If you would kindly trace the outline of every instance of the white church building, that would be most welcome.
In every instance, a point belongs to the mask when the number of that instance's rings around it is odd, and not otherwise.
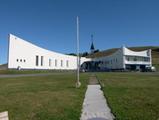
[[[72,70],[77,69],[77,57],[75,56],[67,55],[51,51],[41,48],[35,45],[20,38],[14,35],[10,34],[9,35],[9,43],[8,62],[8,69],[46,69],[65,70]],[[82,57],[81,59],[80,57],[80,64],[90,60],[90,59]]]
[[[10,34],[9,35],[9,41],[8,62],[8,69],[42,69],[69,70],[73,70],[77,69],[77,57],[75,56],[67,55],[51,51],[41,48],[14,35]],[[129,69],[127,70],[145,69],[152,66],[151,50],[150,49],[148,50],[137,52],[130,50],[127,48],[123,46],[123,47],[119,49],[114,53],[112,55],[96,58],[89,58],[81,57],[80,60],[80,64],[82,69],[84,69],[88,70],[94,68],[92,69],[99,70],[105,70],[109,69],[114,70],[124,70]]]
[[[91,60],[95,62],[95,63],[99,63],[99,69],[103,70],[107,69],[116,70],[144,70],[149,67],[149,69],[152,65],[151,50],[151,49],[143,51],[137,52],[131,50],[123,46],[124,47],[119,48],[116,52],[108,56],[101,57],[99,58],[95,58]]]

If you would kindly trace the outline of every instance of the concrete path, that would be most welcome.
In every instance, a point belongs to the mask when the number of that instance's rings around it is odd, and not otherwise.
[[[102,91],[101,90],[101,86],[98,84],[94,85],[88,85],[83,104],[82,114],[80,120],[113,120],[114,118],[113,114],[111,112],[110,108],[108,106],[105,98]],[[91,80],[91,77],[90,78]]]
[[[89,85],[95,85],[99,84],[99,83],[95,75],[93,73],[90,77],[89,81]]]

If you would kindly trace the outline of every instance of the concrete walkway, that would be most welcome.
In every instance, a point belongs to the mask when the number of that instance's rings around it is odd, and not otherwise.
[[[106,102],[106,100],[104,96],[102,91],[101,90],[101,86],[99,84],[90,84],[92,85],[88,85],[87,90],[85,95],[85,99],[84,99],[82,112],[80,120],[113,120],[114,118],[113,113],[112,115],[111,111]],[[95,80],[93,80],[93,82],[94,83],[96,83]],[[90,79],[92,78],[91,76]]]

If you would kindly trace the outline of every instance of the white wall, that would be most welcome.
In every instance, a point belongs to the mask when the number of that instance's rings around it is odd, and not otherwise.
[[[55,69],[72,70],[77,69],[77,57],[68,55],[66,55],[51,51],[41,48],[26,41],[11,34],[9,36],[9,45],[8,64],[8,68],[11,69],[17,69],[19,65],[22,69]],[[92,61],[102,61],[101,68],[116,69],[124,69],[126,64],[142,64],[151,66],[152,62],[151,57],[151,50],[147,50],[139,52],[137,52],[130,50],[125,47],[122,47],[114,53],[112,55],[98,58],[93,58]],[[131,61],[127,61],[125,58],[125,56],[134,56],[149,57],[151,61],[147,62]],[[91,59],[86,58],[82,57],[80,63],[81,64],[82,64],[86,61],[91,61]],[[36,56],[39,56],[39,64],[37,67],[36,64]],[[41,66],[41,57],[42,55],[44,59],[43,62],[43,66]],[[49,58],[51,61],[51,66],[49,66]],[[57,60],[57,66],[55,66],[55,60]],[[61,67],[61,60],[63,61],[63,65]],[[67,60],[69,65],[66,64]]]
[[[151,50],[152,49],[137,52],[135,51],[133,51],[125,47],[123,47],[123,55],[126,56],[131,56],[142,57],[146,57],[150,59],[150,61],[127,61],[125,57],[124,58],[124,64],[131,64],[129,65],[133,64],[140,65],[144,65],[151,66],[152,65]]]
[[[119,49],[116,52],[111,55],[103,57],[98,58],[94,58],[93,61],[101,61],[104,63],[100,66],[103,70],[103,68],[114,69],[125,69],[126,65],[126,64],[137,65],[143,65],[150,66],[152,65],[151,50],[148,50],[137,52],[127,49],[129,48],[123,47]],[[151,60],[149,62],[143,61],[127,61],[125,57],[127,56],[134,56],[143,57],[147,57]]]
[[[22,69],[61,69],[72,70],[77,69],[77,57],[68,55],[66,55],[51,51],[41,48],[26,41],[11,34],[9,34],[9,46],[8,63],[8,68],[11,69],[17,69],[19,65]],[[85,61],[89,61],[91,59],[89,59],[82,57],[80,62],[81,64]],[[36,66],[36,55],[40,56],[39,57],[39,64],[40,65]],[[43,66],[41,66],[41,56],[43,56],[44,60],[43,62]],[[49,66],[49,59],[51,59],[51,66]],[[55,60],[57,60],[57,66],[55,66]],[[61,60],[63,61],[63,65],[61,67]],[[68,66],[66,65],[66,61],[68,61]]]
[[[98,58],[94,58],[93,61],[101,61],[104,63],[102,64],[101,65],[101,69],[105,68],[112,69],[123,69],[124,68],[123,61],[123,54],[122,49],[117,50],[116,52],[111,55],[103,57]]]
[[[143,56],[148,57],[148,54],[151,54],[151,50],[147,50],[136,52],[137,51],[133,51],[125,47],[123,47],[124,52],[123,50],[125,56],[126,55],[137,56],[141,56],[145,57]]]

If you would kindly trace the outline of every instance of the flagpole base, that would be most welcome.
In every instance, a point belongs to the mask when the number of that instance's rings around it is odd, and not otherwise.
[[[76,83],[76,88],[79,88],[81,85],[81,83],[79,82]]]

